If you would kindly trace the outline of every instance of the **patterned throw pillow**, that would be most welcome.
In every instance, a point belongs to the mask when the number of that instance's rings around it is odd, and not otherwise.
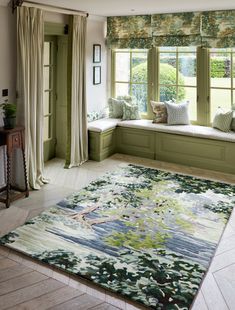
[[[231,130],[235,131],[235,112],[231,123]]]
[[[188,109],[189,105],[189,101],[185,101],[187,102],[179,103],[175,103],[165,102],[165,103],[167,110],[167,124],[170,125],[185,125],[190,124]]]
[[[160,102],[150,101],[152,108],[154,115],[155,113],[155,118],[153,119],[153,123],[167,123],[167,109],[164,102]]]
[[[122,118],[123,116],[123,108],[124,100],[120,100],[113,98],[109,98],[108,102],[109,110],[109,117],[112,118]]]
[[[231,124],[233,116],[233,112],[232,110],[230,111],[224,112],[223,109],[219,108],[218,109],[214,118],[212,125],[213,128],[216,128],[224,132],[226,132],[230,131],[231,127]]]
[[[140,119],[139,111],[138,109],[138,105],[132,105],[126,102],[124,102],[123,107],[123,118],[121,119],[126,120],[136,120]]]

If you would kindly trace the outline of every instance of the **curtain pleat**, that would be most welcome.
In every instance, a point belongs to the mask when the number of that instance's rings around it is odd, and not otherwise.
[[[17,118],[18,124],[25,126],[25,152],[29,183],[33,189],[39,189],[46,181],[43,175],[44,166],[43,157],[43,71],[43,57],[44,35],[44,29],[43,12],[37,8],[19,7],[17,9],[17,89],[18,93],[17,110]]]
[[[68,141],[66,161],[65,167],[70,168],[74,166],[79,166],[88,160],[88,143],[87,120],[86,91],[86,41],[87,19],[85,16],[71,16],[69,39],[68,69]]]

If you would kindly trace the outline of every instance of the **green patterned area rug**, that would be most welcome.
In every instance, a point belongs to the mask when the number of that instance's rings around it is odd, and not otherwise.
[[[155,309],[189,309],[198,290],[203,277],[207,270],[227,221],[232,211],[235,200],[235,187],[230,185],[157,170],[134,165],[127,165],[93,182],[85,188],[62,201],[57,205],[42,213],[7,235],[0,239],[0,243],[48,264],[58,267],[70,273],[79,275],[96,283],[104,288],[123,295],[133,300]]]

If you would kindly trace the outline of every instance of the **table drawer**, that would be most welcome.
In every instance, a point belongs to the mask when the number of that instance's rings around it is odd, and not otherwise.
[[[17,132],[15,133],[11,133],[13,134],[9,135],[8,140],[8,147],[12,149],[13,148],[20,148],[22,144],[21,141],[22,143],[21,138],[21,134]]]

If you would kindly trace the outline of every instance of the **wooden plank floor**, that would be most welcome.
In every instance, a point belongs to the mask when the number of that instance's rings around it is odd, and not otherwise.
[[[123,309],[127,310],[146,309],[132,304],[127,301],[83,281],[70,277],[55,270],[39,264],[21,255],[0,246],[0,310],[5,309],[35,309],[39,310],[48,309],[72,309],[81,310],[85,309],[102,310],[112,310]],[[46,175],[51,181],[39,191],[31,192],[29,199],[22,199],[13,203],[9,209],[0,204],[0,236],[1,236],[21,225],[27,220],[37,215],[48,207],[56,203],[69,194],[85,186],[98,177],[108,171],[116,169],[118,165],[129,163],[143,164],[147,166],[231,183],[235,184],[235,176],[183,166],[117,154],[99,163],[90,161],[78,168],[68,169],[63,169],[64,161],[57,159],[50,161],[46,166]],[[191,310],[235,310],[235,212],[233,212],[216,252],[211,265]]]
[[[98,310],[102,309],[111,310],[116,310],[119,309],[99,299],[72,287],[62,282],[52,278],[20,263],[8,258],[9,252],[2,247],[0,250],[1,255],[0,258],[0,309],[22,310],[31,309],[39,310],[50,309],[79,309],[84,310],[89,309]]]

